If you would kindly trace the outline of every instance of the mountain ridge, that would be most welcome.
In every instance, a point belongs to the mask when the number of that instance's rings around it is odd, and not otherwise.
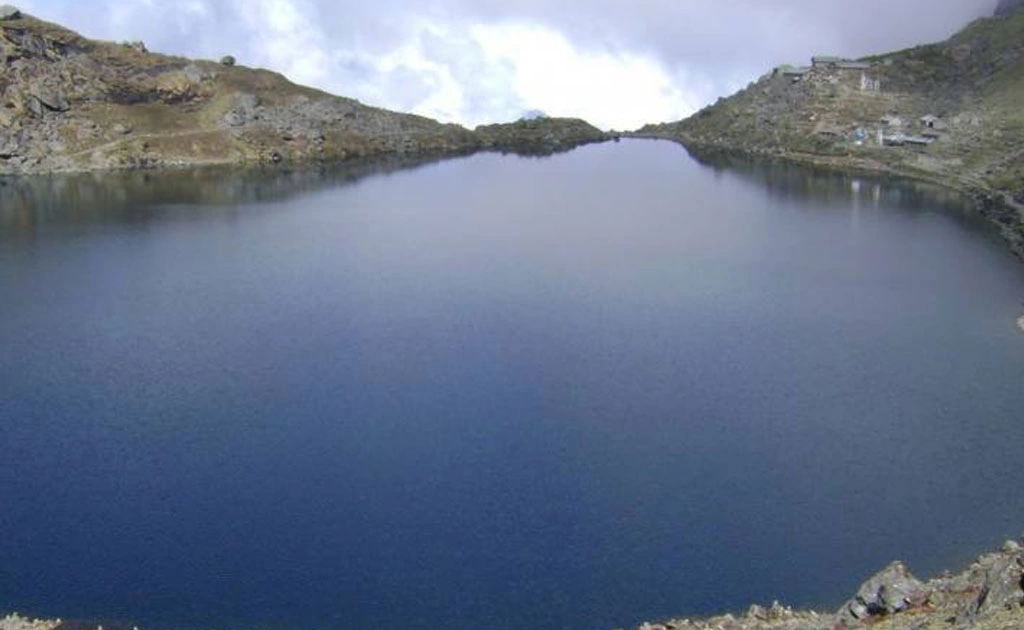
[[[196,60],[150,52],[141,41],[120,43],[88,39],[69,29],[31,16],[8,4],[0,9],[0,154],[0,175],[215,164],[335,161],[378,156],[448,156],[490,150],[537,154],[566,150],[582,144],[607,140],[610,136],[582,120],[550,118],[531,121],[530,134],[519,133],[516,123],[488,127],[486,134],[412,114],[397,113],[293,83],[276,72],[237,65],[231,56],[220,61]]]

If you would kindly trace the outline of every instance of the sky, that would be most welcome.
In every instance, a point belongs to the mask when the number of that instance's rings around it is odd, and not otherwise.
[[[38,17],[54,21],[95,39],[142,40],[154,51],[215,60],[229,53],[245,65],[272,68],[299,82],[378,106],[469,126],[514,120],[535,109],[552,116],[581,117],[604,129],[632,130],[647,123],[677,120],[742,87],[782,63],[806,63],[813,54],[860,56],[944,39],[975,18],[992,13],[998,0],[263,0],[19,0],[19,8]]]

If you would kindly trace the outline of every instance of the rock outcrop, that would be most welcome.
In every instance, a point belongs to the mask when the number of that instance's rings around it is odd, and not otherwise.
[[[192,60],[152,53],[142,44],[94,41],[5,5],[0,14],[0,174],[190,165],[330,161],[388,155],[448,156],[492,148],[529,152],[564,150],[604,136],[582,121],[545,121],[543,132],[511,126],[478,134],[457,125],[445,124],[419,116],[388,111],[291,83],[280,74],[238,65],[232,56],[215,61]]]
[[[849,624],[875,617],[884,617],[922,606],[929,599],[924,585],[915,578],[901,562],[895,562],[863,584],[854,597],[841,608],[838,614],[841,620]]]
[[[63,623],[61,619],[51,620],[37,620],[29,619],[14,613],[0,619],[0,630],[54,630]]]
[[[941,577],[925,583],[918,581],[901,562],[894,563],[864,583],[853,598],[847,602],[834,614],[795,611],[776,602],[771,607],[753,606],[741,618],[729,615],[707,619],[676,618],[655,624],[645,622],[639,630],[854,630],[861,627],[880,630],[1019,630],[1024,627],[1024,592],[1022,588],[1024,553],[1019,543],[1010,541],[999,552],[982,556],[963,573]]]

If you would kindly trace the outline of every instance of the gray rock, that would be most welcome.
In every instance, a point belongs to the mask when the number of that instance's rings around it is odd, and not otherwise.
[[[983,573],[983,579],[978,597],[971,613],[980,616],[984,616],[1001,611],[1021,607],[1024,603],[1024,557],[1019,548],[1006,553],[983,557],[980,562]]]
[[[235,56],[227,55],[220,59],[220,64],[227,66],[235,66],[236,62]]]
[[[121,123],[117,123],[112,127],[112,131],[117,134],[122,135],[126,135],[132,133],[132,127]]]
[[[46,108],[53,111],[64,112],[71,107],[62,91],[45,87],[37,87],[32,92],[32,97]]]
[[[186,66],[182,71],[188,81],[195,84],[205,81],[212,78],[212,74],[197,65],[193,63]]]
[[[12,135],[4,131],[0,130],[0,159],[4,160],[8,160],[17,155],[18,151],[17,143]]]
[[[223,117],[223,124],[229,127],[236,128],[241,127],[259,118],[259,108],[261,101],[256,95],[248,93],[241,93],[235,96],[235,107]]]
[[[34,117],[38,118],[42,118],[45,113],[45,108],[42,104],[38,99],[33,97],[28,99],[26,105],[29,111]]]
[[[256,109],[261,103],[259,97],[253,94],[247,93],[240,93],[236,99],[236,107],[242,110],[249,111]]]
[[[21,11],[17,7],[10,5],[2,5],[0,8],[0,21],[20,19],[22,15]]]
[[[223,123],[229,127],[240,127],[245,125],[247,121],[243,115],[237,111],[231,111],[223,116]]]
[[[916,579],[902,563],[895,562],[863,584],[853,599],[844,604],[838,613],[839,617],[849,622],[858,622],[871,617],[878,617],[890,615],[904,611],[912,607],[924,604],[928,599],[929,594],[926,586]]]
[[[751,605],[746,614],[747,619],[765,621],[769,619],[768,611],[764,607],[754,604],[756,605]]]
[[[50,57],[59,55],[48,41],[43,38],[32,33],[26,33],[20,36],[16,35],[10,38],[16,43],[17,50],[20,54],[17,56],[26,57]]]

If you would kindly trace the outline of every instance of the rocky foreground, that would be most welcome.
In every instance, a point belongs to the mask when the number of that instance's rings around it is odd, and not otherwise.
[[[925,179],[964,191],[978,198],[983,212],[999,224],[1014,250],[1024,258],[1024,15],[1024,0],[1002,0],[994,16],[974,22],[947,41],[857,60],[818,56],[801,66],[781,65],[734,95],[725,98],[682,121],[646,126],[637,135],[675,140],[693,151],[729,150],[818,165],[848,171],[868,171]]]
[[[926,582],[919,581],[901,562],[895,562],[865,582],[856,593],[834,613],[796,611],[776,603],[769,607],[753,605],[744,616],[727,615],[705,619],[678,618],[640,625],[638,630],[855,630],[861,628],[878,630],[1024,630],[1024,548],[1017,541],[1008,541],[999,552],[982,555],[965,571],[956,575],[946,574]],[[38,620],[12,614],[0,620],[0,630],[93,630],[97,625],[80,621]],[[114,630],[138,629],[127,624],[118,624]]]
[[[641,630],[851,630],[859,627],[879,630],[1024,630],[1024,548],[1017,542],[1009,540],[999,552],[982,556],[964,572],[956,575],[949,574],[921,583],[901,562],[895,562],[863,584],[853,597],[832,614],[794,611],[777,603],[768,608],[754,605],[742,618],[729,615],[701,620],[680,618],[641,626]]]
[[[0,9],[0,175],[50,172],[193,165],[333,161],[380,156],[448,156],[490,150],[535,154],[549,153],[608,139],[606,134],[581,120],[546,118],[523,124],[495,125],[476,131],[418,116],[388,111],[292,83],[280,74],[241,66],[230,56],[218,61],[192,60],[149,52],[141,41],[120,43],[90,40],[66,28],[34,18],[7,4]]]

